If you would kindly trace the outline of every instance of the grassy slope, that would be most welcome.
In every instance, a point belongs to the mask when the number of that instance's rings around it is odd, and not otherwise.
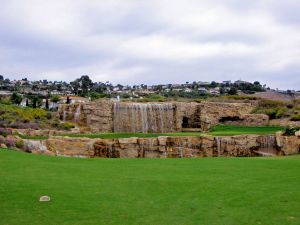
[[[232,225],[253,224],[300,224],[300,156],[268,158],[215,158],[193,159],[85,159],[52,157],[0,150],[0,224],[11,224],[49,225],[58,224],[62,225],[101,224],[207,224],[228,224]],[[37,202],[40,195],[49,195],[53,199],[49,202]]]
[[[270,126],[254,127],[236,126],[222,125],[218,125],[213,128],[211,132],[207,133],[204,133],[206,134],[217,136],[228,136],[246,134],[257,134],[262,135],[273,134],[277,131],[283,130],[283,128],[281,127],[272,127]],[[150,133],[146,134],[142,133],[106,133],[84,134],[67,134],[66,136],[74,137],[78,137],[101,138],[117,138],[140,137],[147,137],[170,136],[198,136],[205,134],[203,133],[199,132],[181,132],[177,133],[165,133],[161,134],[157,133]]]
[[[255,127],[239,126],[219,125],[217,125],[208,133],[215,136],[229,136],[245,134],[252,134],[263,135],[274,134],[278,131],[282,131],[285,129],[284,128],[276,126],[267,126]]]

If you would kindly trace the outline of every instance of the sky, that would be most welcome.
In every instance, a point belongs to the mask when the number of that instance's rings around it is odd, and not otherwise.
[[[71,81],[85,74],[89,75],[93,81],[102,82],[110,81],[114,84],[157,84],[180,83],[199,81],[211,81],[236,80],[259,81],[273,88],[300,90],[300,0],[253,0],[249,1],[233,0],[94,0],[0,0],[0,74],[11,79],[20,79],[26,77],[31,80],[38,80],[42,79]]]

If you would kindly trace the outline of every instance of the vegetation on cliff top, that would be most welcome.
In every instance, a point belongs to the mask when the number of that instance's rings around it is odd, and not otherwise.
[[[0,127],[8,128],[25,129],[46,129],[69,130],[74,127],[74,124],[70,123],[62,123],[57,117],[53,115],[53,112],[48,111],[44,109],[38,108],[23,107],[9,104],[0,103]]]
[[[37,129],[44,126],[47,126],[48,122],[52,117],[51,113],[39,108],[28,108],[7,104],[0,104],[0,126],[3,127],[9,127],[13,128],[26,129],[30,128],[33,129]]]
[[[277,119],[282,118],[284,117],[289,118],[293,121],[297,121],[300,120],[300,100],[288,101],[278,101],[262,99],[258,101],[258,105],[254,111],[252,112],[255,113],[260,113],[268,115],[270,119]]]
[[[51,157],[4,150],[0,150],[0,210],[1,214],[0,224],[20,225],[18,224],[44,225],[61,224],[65,225],[98,224],[209,224],[229,224],[233,225],[248,224],[271,224],[275,225],[300,223],[300,156],[267,158],[213,158],[191,159],[187,158],[177,159],[87,159],[56,157]],[[39,202],[39,197],[46,194],[51,197],[51,202]]]

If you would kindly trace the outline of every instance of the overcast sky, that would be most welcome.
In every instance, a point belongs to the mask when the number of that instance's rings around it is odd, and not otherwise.
[[[274,88],[291,89],[300,90],[300,0],[253,0],[249,1],[233,0],[71,0],[0,0],[0,73],[11,79],[19,79],[26,77],[32,80],[41,79],[70,81],[84,74],[88,75],[95,81],[131,84],[181,83],[188,81],[237,80],[260,81]]]

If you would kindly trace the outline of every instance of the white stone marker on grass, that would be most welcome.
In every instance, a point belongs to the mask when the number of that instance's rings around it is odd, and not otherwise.
[[[41,202],[45,202],[50,201],[50,197],[48,196],[41,196],[39,200]]]

